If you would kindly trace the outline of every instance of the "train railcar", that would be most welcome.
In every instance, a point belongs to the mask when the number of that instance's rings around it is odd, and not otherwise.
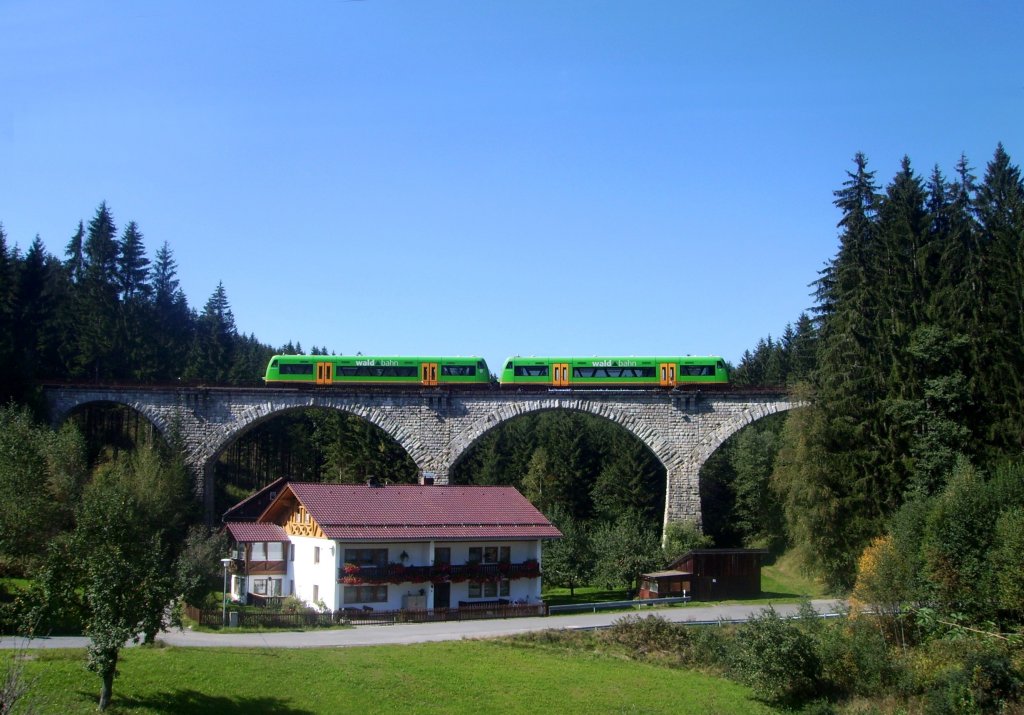
[[[316,355],[275,355],[270,360],[263,380],[268,385],[304,386],[383,385],[412,385],[429,386],[448,385],[485,386],[489,384],[490,374],[485,361],[477,357],[336,356]]]
[[[706,385],[723,385],[729,382],[728,370],[723,358],[716,356],[630,357],[557,358],[551,357],[517,357],[506,359],[500,378],[501,387],[517,387],[528,386],[600,388],[605,387],[659,387],[670,388]]]

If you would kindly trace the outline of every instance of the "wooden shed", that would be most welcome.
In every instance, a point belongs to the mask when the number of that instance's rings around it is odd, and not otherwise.
[[[706,601],[757,597],[761,594],[760,573],[762,560],[769,552],[765,549],[701,549],[688,552],[672,563],[666,571],[642,575],[639,598],[653,598],[688,595],[694,600]]]

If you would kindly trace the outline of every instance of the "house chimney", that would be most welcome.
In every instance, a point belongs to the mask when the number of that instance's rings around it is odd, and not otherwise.
[[[435,472],[430,472],[424,471],[420,473],[420,477],[419,481],[420,485],[429,486],[433,485],[435,480]]]

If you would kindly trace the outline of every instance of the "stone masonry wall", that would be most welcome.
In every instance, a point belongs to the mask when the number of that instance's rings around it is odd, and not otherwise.
[[[337,409],[357,415],[382,428],[408,452],[421,471],[433,473],[437,484],[447,483],[451,467],[488,431],[510,419],[533,412],[556,409],[566,409],[590,413],[617,423],[643,441],[667,469],[665,521],[701,521],[698,474],[703,463],[730,435],[759,418],[796,406],[783,394],[707,393],[703,394],[638,391],[604,392],[450,392],[431,390],[386,393],[257,389],[159,389],[49,388],[46,392],[52,422],[59,425],[77,407],[98,402],[125,404],[145,416],[170,443],[177,438],[184,447],[186,463],[195,476],[197,491],[204,499],[208,519],[213,520],[213,467],[222,451],[245,432],[267,420],[288,411],[307,408]]]

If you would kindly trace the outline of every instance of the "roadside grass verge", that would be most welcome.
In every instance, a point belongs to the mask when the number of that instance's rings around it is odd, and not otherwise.
[[[747,687],[706,674],[578,652],[548,651],[489,641],[463,641],[430,644],[339,649],[237,649],[133,648],[122,652],[110,713],[180,713],[236,715],[266,712],[300,715],[341,712],[466,713],[492,712],[515,713],[557,712],[562,713],[769,713],[777,711],[753,699]],[[81,650],[32,651],[26,670],[27,677],[35,679],[33,694],[37,711],[67,714],[95,712],[100,679],[85,669]]]

